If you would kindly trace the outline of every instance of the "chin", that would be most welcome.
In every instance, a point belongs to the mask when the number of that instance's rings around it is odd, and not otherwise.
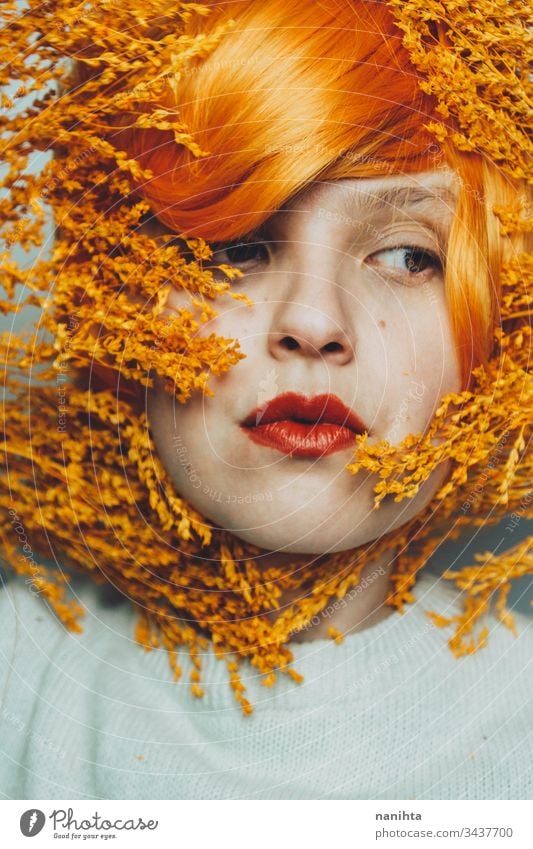
[[[338,529],[322,528],[317,528],[317,523],[306,531],[301,523],[292,523],[292,527],[282,527],[281,521],[279,526],[273,526],[262,528],[252,528],[248,530],[240,528],[227,528],[240,539],[264,550],[305,555],[319,555],[349,550],[372,541],[376,536],[372,532],[354,534],[353,526],[341,533]],[[295,539],[295,524],[298,530],[298,535]]]
[[[342,504],[328,516],[326,510],[312,511],[305,507],[298,510],[288,508],[280,514],[277,510],[264,511],[251,521],[248,528],[242,526],[243,514],[225,515],[222,526],[242,540],[265,550],[307,555],[317,555],[351,550],[366,545],[403,526],[424,510],[435,491],[435,480],[430,485],[426,484],[414,498],[397,503],[392,496],[387,496],[377,510],[368,506],[362,497],[357,505]],[[440,471],[438,477],[442,478]]]

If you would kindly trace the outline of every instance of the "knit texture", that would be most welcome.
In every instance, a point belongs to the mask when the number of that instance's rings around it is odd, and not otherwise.
[[[76,582],[76,590],[88,612],[83,634],[73,634],[43,609],[43,603],[16,577],[0,591],[2,675],[0,790],[3,798],[259,799],[527,799],[533,795],[531,716],[533,704],[533,631],[529,617],[517,613],[518,638],[492,616],[491,641],[472,656],[455,659],[424,611],[437,607],[452,615],[461,608],[456,590],[429,573],[421,574],[414,590],[418,601],[369,628],[347,636],[341,645],[325,639],[290,646],[305,680],[301,685],[282,677],[275,688],[261,687],[258,674],[247,660],[240,673],[256,705],[252,716],[244,716],[228,688],[225,664],[218,663],[210,647],[203,656],[205,698],[191,701],[187,682],[172,681],[164,648],[145,655],[134,641],[134,614],[128,602],[106,601],[101,591],[84,578]]]

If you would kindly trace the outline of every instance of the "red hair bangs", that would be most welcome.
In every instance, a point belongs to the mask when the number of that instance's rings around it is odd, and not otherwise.
[[[193,15],[189,21],[187,35],[205,34],[206,41],[221,24],[230,27],[207,58],[193,59],[178,80],[168,81],[163,94],[149,108],[162,106],[173,111],[178,121],[207,155],[196,159],[184,145],[177,144],[171,131],[126,129],[119,133],[121,145],[155,176],[138,188],[161,220],[177,232],[220,241],[252,231],[311,181],[407,172],[434,166],[437,147],[423,126],[432,116],[432,100],[422,93],[390,12],[382,2],[346,3],[294,3],[289,11],[286,0],[272,0],[258,4],[231,1],[211,9],[208,16]]]

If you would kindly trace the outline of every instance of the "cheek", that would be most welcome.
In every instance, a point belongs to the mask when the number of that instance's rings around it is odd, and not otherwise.
[[[400,294],[397,299],[391,297],[387,309],[382,312],[387,318],[387,330],[382,332],[387,335],[387,348],[393,353],[389,358],[393,372],[395,362],[409,363],[409,369],[412,373],[425,374],[431,377],[430,383],[438,386],[441,380],[448,385],[453,382],[455,388],[459,381],[458,358],[446,301],[443,283],[423,283],[412,289]]]
[[[428,386],[432,387],[434,397],[438,398],[451,391],[459,391],[461,387],[461,377],[457,349],[445,299],[444,290],[428,290],[434,296],[422,315],[419,315],[417,339],[417,371],[425,376]]]
[[[374,374],[376,381],[382,388],[379,423],[386,439],[393,443],[397,443],[410,433],[423,431],[427,427],[443,396],[450,392],[461,391],[461,380],[458,357],[442,289],[428,287],[427,291],[413,292],[400,301],[391,298],[389,305],[383,305],[377,323],[381,336],[380,347],[373,346],[376,353]]]
[[[171,288],[169,292],[163,313],[170,315],[174,314],[180,309],[186,309],[190,311],[198,322],[198,336],[204,338],[214,335],[222,336],[228,339],[238,339],[243,352],[248,355],[248,349],[253,350],[257,335],[261,328],[261,323],[264,319],[264,313],[261,309],[261,304],[248,306],[226,294],[221,295],[212,300],[205,301],[216,314],[204,321],[200,320],[201,310],[194,306],[187,292]]]
[[[414,375],[419,384],[423,389],[421,391],[419,416],[421,426],[426,428],[444,396],[451,392],[459,392],[461,388],[461,376],[456,346],[451,327],[444,304],[442,308],[434,313],[429,321],[421,328]]]
[[[204,433],[205,429],[201,404],[194,400],[185,405],[174,404],[172,398],[158,385],[149,397],[148,410],[148,417],[157,455],[174,482],[181,496],[194,505],[203,484],[204,471],[198,463],[197,448],[199,440],[198,435]]]

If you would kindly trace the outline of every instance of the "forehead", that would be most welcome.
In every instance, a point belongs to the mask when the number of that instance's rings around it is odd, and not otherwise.
[[[332,181],[320,181],[307,186],[271,216],[257,232],[269,231],[273,237],[282,234],[289,239],[302,237],[302,226],[309,230],[314,238],[327,242],[349,236],[375,233],[387,226],[416,223],[433,230],[446,241],[453,220],[460,183],[455,173],[450,169],[371,178],[349,178]]]

